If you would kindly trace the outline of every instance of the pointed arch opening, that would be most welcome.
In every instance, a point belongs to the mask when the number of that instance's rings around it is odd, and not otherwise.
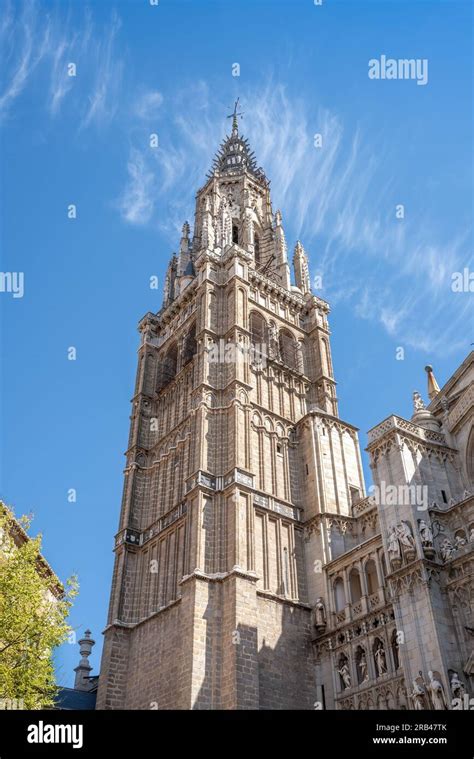
[[[267,340],[268,330],[266,321],[262,315],[256,311],[252,311],[250,315],[249,324],[251,344],[255,347],[259,347],[259,349],[263,350],[263,346],[266,346]]]
[[[365,570],[367,589],[369,595],[372,595],[377,592],[379,586],[376,567],[374,560],[370,559],[365,566]]]
[[[190,362],[193,358],[197,351],[196,330],[196,324],[194,323],[191,327],[189,331],[184,339],[183,343],[182,358],[182,362],[183,366]]]
[[[159,373],[157,390],[160,390],[173,380],[177,373],[178,363],[178,347],[177,343],[173,343],[169,348],[165,354],[162,362],[159,362]]]
[[[295,339],[291,333],[287,329],[282,329],[279,334],[279,346],[280,356],[283,363],[290,368],[297,369],[297,344]]]
[[[362,590],[360,576],[358,570],[354,569],[350,572],[349,578],[351,597],[351,602],[356,603],[361,600],[362,594]]]
[[[345,599],[344,584],[342,578],[337,578],[334,583],[333,590],[334,588],[334,594],[335,608],[337,613],[344,610],[346,602]]]

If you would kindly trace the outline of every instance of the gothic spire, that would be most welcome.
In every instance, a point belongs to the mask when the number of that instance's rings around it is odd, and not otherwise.
[[[211,170],[208,175],[209,178],[216,175],[237,175],[241,174],[246,170],[250,172],[254,177],[266,185],[268,182],[262,168],[257,165],[255,154],[251,149],[248,140],[239,134],[238,125],[238,116],[244,115],[237,111],[239,99],[238,98],[234,106],[234,111],[227,117],[232,119],[232,128],[231,135],[225,138],[219,147],[212,164]]]
[[[440,391],[440,388],[437,382],[433,372],[433,367],[430,365],[425,366],[425,370],[428,376],[428,395],[431,402],[434,399]]]

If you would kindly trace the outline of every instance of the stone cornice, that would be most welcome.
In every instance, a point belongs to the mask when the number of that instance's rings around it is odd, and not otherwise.
[[[169,323],[172,319],[187,302],[191,300],[198,285],[197,279],[189,284],[181,294],[166,307],[162,309],[155,314],[149,312],[139,321],[139,329],[147,318],[153,317],[153,321],[160,326]]]
[[[210,574],[196,568],[193,572],[188,575],[185,575],[179,583],[179,585],[183,585],[193,579],[198,579],[207,582],[223,582],[228,579],[234,577],[239,577],[255,583],[261,578],[254,572],[245,570],[236,564],[230,571]]]
[[[329,423],[351,431],[357,434],[360,429],[351,424],[346,422],[339,418],[319,408],[307,411],[305,415],[296,422],[294,426],[302,425],[305,421],[309,421],[310,417],[319,417]],[[336,384],[334,380],[330,380]]]
[[[407,435],[413,439],[438,446],[442,446],[454,452],[454,449],[450,449],[446,444],[445,438],[443,434],[422,428],[415,424],[401,417],[392,415],[368,432],[368,444],[366,450],[371,451],[383,440],[397,432],[403,435]]]

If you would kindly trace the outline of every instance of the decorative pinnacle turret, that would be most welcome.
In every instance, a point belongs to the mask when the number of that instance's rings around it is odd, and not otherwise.
[[[309,293],[311,291],[309,274],[308,259],[306,252],[300,241],[298,240],[294,248],[293,263],[296,286],[300,289],[303,294]]]
[[[89,629],[84,632],[84,637],[78,641],[80,648],[81,659],[78,666],[74,670],[76,674],[74,688],[78,690],[89,690],[89,674],[92,669],[88,658],[90,655],[95,642],[91,636],[91,632]]]

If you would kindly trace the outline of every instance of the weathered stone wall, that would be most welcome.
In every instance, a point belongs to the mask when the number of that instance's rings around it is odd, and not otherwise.
[[[305,608],[258,594],[258,661],[259,683],[259,709],[313,709],[317,696],[313,657],[310,641],[310,611]]]

